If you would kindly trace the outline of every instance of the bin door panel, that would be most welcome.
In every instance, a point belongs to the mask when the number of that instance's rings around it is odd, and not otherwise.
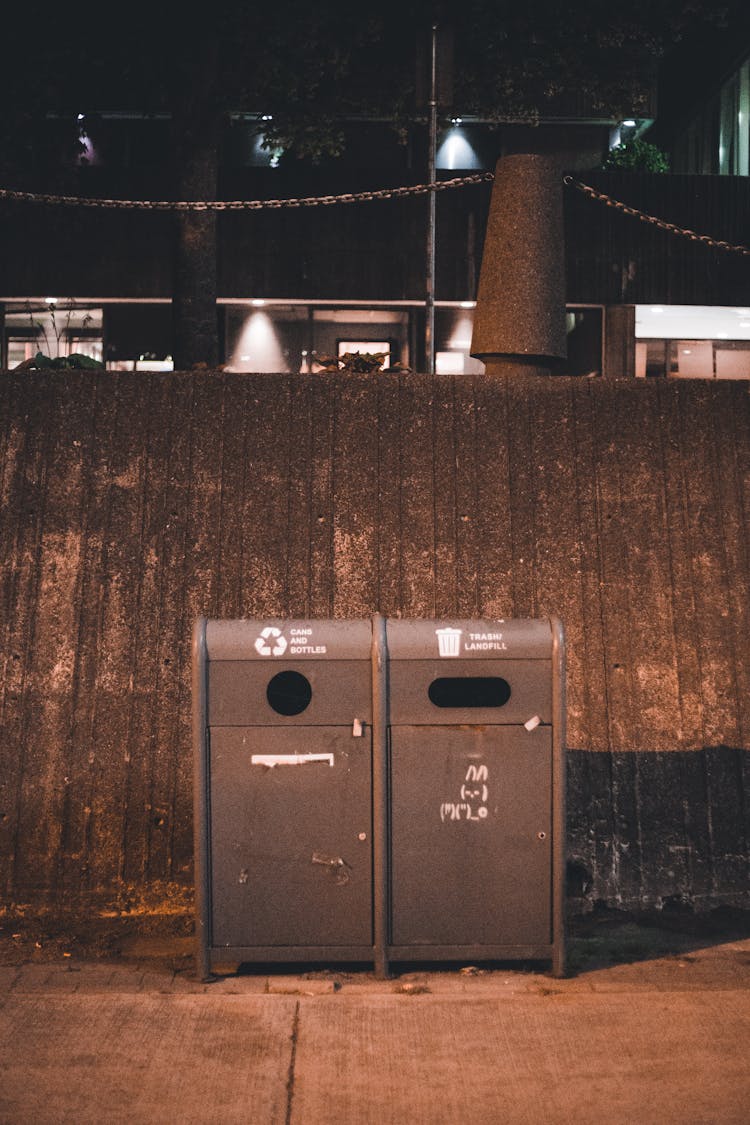
[[[298,730],[292,744],[284,728],[214,728],[210,733],[211,808],[212,946],[320,946],[367,945],[372,943],[371,806],[371,735],[353,738],[351,728],[313,728],[300,739]],[[306,759],[291,765],[288,755]]]
[[[547,943],[551,940],[551,728],[542,726],[529,733],[522,727],[407,727],[392,727],[391,758],[392,872],[392,942],[396,945],[461,945]]]

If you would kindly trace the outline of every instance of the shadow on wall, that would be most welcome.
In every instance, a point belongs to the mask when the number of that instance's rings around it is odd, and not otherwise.
[[[750,769],[750,752],[721,746],[694,751],[603,753],[569,750],[567,757],[568,842],[567,895],[571,911],[585,913],[602,904],[633,911],[647,909],[703,913],[720,903],[750,910],[750,890],[745,788]]]

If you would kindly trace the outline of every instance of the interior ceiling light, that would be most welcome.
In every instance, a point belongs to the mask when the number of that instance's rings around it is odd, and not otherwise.
[[[638,306],[636,308],[636,336],[640,339],[669,339],[680,342],[680,348],[690,346],[690,340],[750,340],[750,314],[740,318],[737,307],[725,306]]]

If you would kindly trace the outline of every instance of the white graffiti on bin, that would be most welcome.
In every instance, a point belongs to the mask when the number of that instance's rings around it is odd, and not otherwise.
[[[467,802],[444,802],[441,806],[440,813],[442,821],[450,820],[455,821],[464,819],[470,821],[480,821],[488,818],[488,810],[486,806],[480,806],[475,815],[471,805]]]
[[[489,774],[488,767],[484,764],[478,765],[470,764],[467,769],[464,781],[460,790],[460,800],[454,801],[444,801],[440,807],[441,822],[463,820],[479,822],[487,819],[489,814],[488,804],[489,792],[487,783]]]

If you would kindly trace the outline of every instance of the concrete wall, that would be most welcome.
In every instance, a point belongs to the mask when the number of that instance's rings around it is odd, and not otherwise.
[[[750,567],[750,400],[747,383],[572,380],[492,382],[485,376],[451,378],[98,373],[0,374],[1,679],[0,884],[6,900],[42,903],[114,899],[192,881],[189,633],[194,616],[357,616],[379,609],[389,616],[561,615],[569,637],[569,847],[572,896],[627,905],[688,901],[700,906],[747,902],[750,721]]]

